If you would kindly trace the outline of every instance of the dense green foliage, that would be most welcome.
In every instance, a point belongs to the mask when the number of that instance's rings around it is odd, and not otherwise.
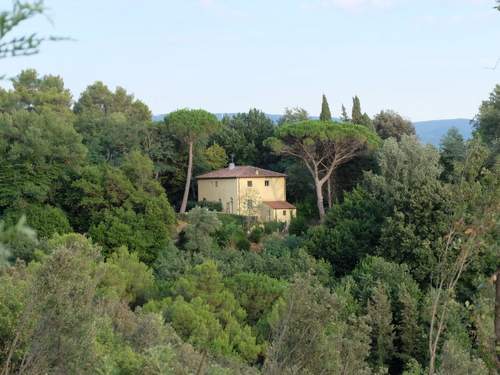
[[[222,127],[212,137],[214,141],[224,148],[228,156],[233,156],[236,163],[240,165],[251,165],[261,167],[268,167],[274,163],[276,158],[269,152],[270,150],[264,145],[264,141],[269,137],[273,135],[274,129],[274,123],[267,117],[265,113],[256,109],[252,109],[247,113],[239,113],[235,115],[225,116],[222,120]]]
[[[373,120],[373,125],[377,133],[382,139],[386,139],[392,137],[400,140],[402,135],[415,135],[415,129],[413,125],[410,121],[405,119],[399,114],[395,112],[390,110],[385,110],[387,111],[382,111],[375,116]]]
[[[360,100],[358,96],[354,96],[353,99],[351,121],[355,124],[363,125],[369,128],[373,128],[372,120],[370,118],[367,113],[362,113],[361,108]]]
[[[151,114],[146,105],[135,99],[122,88],[118,87],[113,94],[108,87],[101,82],[96,82],[85,89],[74,106],[74,111],[77,116],[75,127],[83,137],[83,142],[88,148],[91,160],[95,162],[105,161],[114,164],[118,163],[124,155],[134,150],[140,149],[146,138],[150,121]]]
[[[328,102],[326,97],[323,93],[322,99],[322,103],[321,110],[319,118],[322,121],[332,121],[332,118]]]
[[[13,82],[13,89],[0,91],[0,372],[4,375],[19,374],[311,374],[488,374],[496,372],[494,320],[495,293],[492,279],[499,266],[498,242],[499,180],[495,134],[500,122],[495,113],[495,95],[481,106],[475,139],[466,142],[451,130],[442,141],[440,149],[420,144],[407,124],[391,112],[382,112],[374,120],[375,134],[356,97],[352,122],[311,121],[301,108],[287,110],[283,123],[276,125],[257,109],[218,120],[203,110],[178,110],[159,123],[152,123],[149,108],[119,87],[113,93],[100,81],[89,86],[74,104],[61,79],[25,70]],[[299,208],[299,215],[288,227],[278,222],[260,223],[244,217],[218,212],[212,202],[198,208],[189,175],[224,167],[233,155],[239,164],[246,163],[288,172],[287,195]],[[186,190],[193,203],[187,213],[174,214]],[[327,207],[313,205],[323,193],[335,198]],[[322,221],[315,220],[321,207],[326,211]]]
[[[380,141],[378,136],[364,126],[347,123],[338,123],[326,121],[317,121],[310,120],[284,124],[277,128],[274,136],[266,140],[265,144],[271,148],[276,154],[298,159],[307,169],[313,179],[316,196],[316,202],[320,219],[323,220],[325,213],[323,190],[326,183],[330,184],[338,168],[352,160],[366,151],[377,147]]]

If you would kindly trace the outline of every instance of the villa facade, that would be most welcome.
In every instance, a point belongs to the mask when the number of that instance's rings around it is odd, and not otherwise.
[[[197,176],[198,190],[198,201],[220,202],[224,212],[233,214],[258,217],[262,221],[277,221],[289,223],[296,214],[295,206],[286,201],[286,175],[284,174],[251,166],[237,166],[232,163],[228,167]]]

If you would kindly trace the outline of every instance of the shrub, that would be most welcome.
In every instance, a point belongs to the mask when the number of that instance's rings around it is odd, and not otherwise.
[[[258,227],[254,227],[251,231],[248,237],[248,238],[251,242],[258,243],[261,241],[263,234],[264,233],[262,228],[259,225]]]
[[[289,233],[289,234],[294,235],[300,236],[304,235],[307,231],[308,227],[306,219],[302,216],[295,216],[291,221],[288,229]]]
[[[207,208],[212,211],[221,212],[223,211],[223,207],[221,202],[209,201],[189,201],[188,204],[187,209],[188,211],[192,209],[192,208],[199,207]]]
[[[63,234],[73,231],[65,213],[59,208],[48,205],[30,205],[26,207],[15,209],[14,208],[10,209],[5,212],[4,220],[7,226],[14,226],[24,214],[26,217],[26,224],[37,232],[37,236],[42,239],[49,239],[54,233]]]
[[[235,245],[238,250],[245,251],[249,251],[250,249],[251,244],[244,234],[242,234],[238,236],[235,241]]]
[[[285,227],[285,223],[276,221],[270,221],[264,223],[264,232],[267,234],[273,234],[271,233],[282,231]]]

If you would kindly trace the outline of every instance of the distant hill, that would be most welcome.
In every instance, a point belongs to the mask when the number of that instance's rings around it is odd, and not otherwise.
[[[429,143],[438,146],[441,139],[451,127],[456,127],[465,139],[471,138],[473,128],[469,119],[448,119],[446,120],[432,120],[428,121],[414,122],[417,135],[423,143]]]
[[[277,123],[282,116],[283,115],[277,114],[266,114],[267,117],[271,119],[274,123]],[[220,120],[225,116],[233,116],[237,114],[238,113],[214,113],[215,116]],[[162,121],[166,114],[160,114],[158,115],[153,115],[153,121]],[[312,118],[316,118],[317,120],[317,117],[310,117]]]
[[[469,119],[462,119],[433,120],[414,122],[414,124],[418,138],[424,143],[430,143],[438,147],[441,139],[451,127],[456,127],[465,139],[470,139],[472,132],[472,126]],[[279,114],[266,114],[276,124],[282,116]],[[221,119],[225,116],[232,116],[237,113],[215,113],[218,119]],[[153,115],[153,121],[161,121],[165,116],[165,114]],[[316,119],[319,117],[312,116],[311,119]]]

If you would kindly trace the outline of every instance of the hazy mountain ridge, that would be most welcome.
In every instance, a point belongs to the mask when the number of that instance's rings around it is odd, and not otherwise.
[[[458,118],[456,119],[430,120],[426,121],[418,121],[413,123],[415,127],[417,135],[423,143],[430,143],[438,147],[441,139],[451,127],[456,127],[465,139],[469,139],[472,134],[473,127],[469,119]],[[266,114],[274,123],[278,123],[282,115],[278,114]],[[222,119],[225,116],[233,116],[237,113],[215,113],[218,119]],[[153,121],[161,121],[165,116],[165,114],[153,115]],[[312,119],[318,119],[318,116],[311,116]]]

